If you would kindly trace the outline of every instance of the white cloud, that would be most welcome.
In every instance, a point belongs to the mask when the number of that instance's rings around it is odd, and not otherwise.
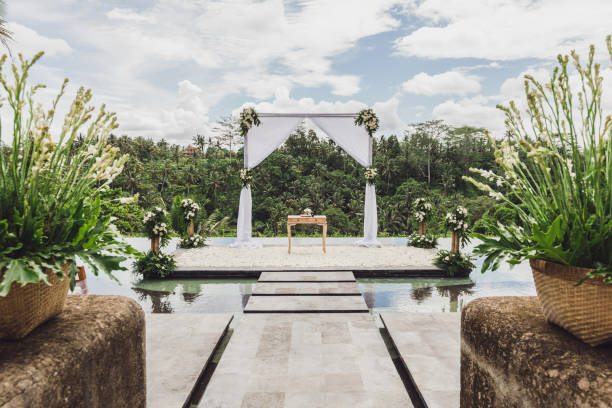
[[[389,100],[375,103],[372,108],[376,113],[380,121],[380,127],[379,132],[382,132],[399,134],[407,124],[398,116],[399,99],[398,95],[393,95]]]
[[[504,134],[504,115],[501,111],[487,103],[488,99],[484,97],[455,100],[448,100],[434,107],[432,113],[434,118],[441,119],[454,126],[469,126],[482,127],[488,130],[495,136],[500,136]]]
[[[67,55],[71,53],[72,49],[64,39],[54,38],[47,37],[38,33],[30,28],[15,22],[9,22],[6,27],[13,33],[12,36],[14,40],[9,42],[10,49],[16,53],[22,53],[24,57],[28,58],[40,51],[45,51],[46,56],[54,56]]]
[[[453,94],[462,95],[479,92],[481,89],[479,76],[469,75],[455,71],[448,71],[443,73],[432,75],[422,72],[416,75],[411,79],[402,84],[402,91],[409,93],[428,96]]]
[[[321,1],[246,0],[191,2],[180,0],[152,0],[143,7],[125,2],[118,9],[98,0],[85,1],[60,0],[52,6],[38,0],[21,0],[8,10],[19,20],[39,22],[45,26],[54,25],[80,48],[71,56],[74,72],[65,72],[68,76],[114,99],[111,109],[118,111],[122,130],[134,135],[170,136],[187,140],[191,138],[194,124],[199,123],[199,130],[205,126],[210,109],[225,99],[243,93],[257,100],[272,98],[277,88],[328,88],[332,95],[348,97],[361,91],[360,76],[336,71],[332,64],[333,58],[352,49],[363,38],[396,29],[402,22],[390,13],[397,0],[337,0],[333,2]],[[178,93],[171,87],[178,79],[186,79],[200,91],[184,86]],[[189,96],[186,108],[184,92],[187,87]]]
[[[478,58],[504,60],[527,58],[553,58],[559,53],[565,53],[574,48],[584,53],[589,44],[601,45],[605,37],[610,31],[610,17],[612,13],[612,2],[605,0],[542,0],[538,1],[524,0],[426,0],[419,2],[411,3],[405,11],[413,16],[421,18],[425,25],[396,41],[396,47],[399,54],[403,55],[430,58]]]

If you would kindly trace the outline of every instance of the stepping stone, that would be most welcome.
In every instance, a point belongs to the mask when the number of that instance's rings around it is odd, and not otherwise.
[[[409,371],[427,407],[434,408],[458,407],[460,402],[460,342],[461,313],[385,313],[380,316],[400,355],[402,363]]]
[[[258,280],[260,282],[355,282],[355,278],[353,272],[347,271],[331,271],[327,272],[302,271],[298,272],[262,272]]]
[[[252,295],[257,296],[292,295],[362,295],[357,282],[318,282],[258,282],[253,288]]]
[[[372,315],[358,314],[270,314],[266,315],[241,315],[232,336],[198,406],[222,408],[325,407],[359,407],[382,408],[401,407],[409,408],[413,406],[391,359]]]
[[[361,295],[347,296],[303,296],[298,295],[294,296],[251,296],[244,310],[244,313],[338,313],[368,313],[369,309]]]
[[[232,319],[232,315],[224,314],[154,314],[146,313],[146,353],[147,407],[154,408],[179,407],[183,406],[189,398],[196,383],[204,368],[212,357],[214,351]]]

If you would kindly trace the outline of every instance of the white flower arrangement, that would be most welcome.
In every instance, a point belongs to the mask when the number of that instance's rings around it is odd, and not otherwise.
[[[243,186],[246,186],[251,184],[253,178],[252,173],[250,169],[248,169],[244,168],[240,170],[240,178],[242,181]]]
[[[152,210],[144,214],[143,221],[145,225],[145,229],[151,239],[156,238],[161,238],[164,243],[167,239],[169,234],[168,229],[166,222],[166,218],[167,214],[165,210],[160,207],[156,207]]]
[[[181,206],[183,210],[184,218],[187,222],[194,220],[197,214],[200,209],[199,205],[193,201],[194,200],[187,198],[189,199],[183,199],[181,203]]]
[[[454,233],[459,237],[462,246],[469,241],[470,227],[467,219],[468,217],[468,211],[465,207],[461,206],[457,206],[455,210],[446,214],[445,219],[445,229]]]
[[[199,248],[205,246],[205,238],[198,234],[195,234],[191,237],[186,237],[182,239],[179,243],[179,247],[182,248]]]
[[[303,211],[303,215],[308,216],[312,216],[313,213],[311,209],[309,208],[305,208]]]
[[[250,107],[251,108],[244,108],[240,115],[240,120],[239,122],[241,130],[241,134],[243,137],[246,135],[253,125],[259,126],[261,122],[258,117],[257,113],[254,108]]]
[[[358,113],[354,123],[359,126],[364,126],[368,134],[371,136],[378,130],[379,126],[379,122],[378,118],[372,109],[368,108],[362,110]]]
[[[437,239],[435,236],[427,234],[425,235],[421,235],[414,233],[408,237],[408,245],[414,247],[430,249],[431,248],[435,248],[437,244]]]
[[[366,168],[365,173],[365,177],[367,182],[372,183],[375,179],[377,175],[377,169],[373,167],[368,167],[370,168]]]
[[[417,222],[421,223],[426,221],[428,219],[433,207],[431,203],[427,202],[425,198],[417,198],[413,203],[414,216]]]

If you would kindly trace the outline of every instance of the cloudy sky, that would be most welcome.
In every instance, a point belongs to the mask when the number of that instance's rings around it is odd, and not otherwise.
[[[454,125],[479,125],[499,134],[503,131],[503,117],[493,106],[521,96],[523,75],[528,72],[540,78],[550,71],[556,55],[576,48],[584,56],[589,44],[596,44],[604,61],[605,36],[611,32],[612,0],[603,0],[229,0],[8,0],[6,14],[15,39],[10,48],[29,56],[42,49],[47,53],[33,72],[33,79],[48,84],[47,98],[66,76],[71,79],[72,91],[80,84],[93,89],[96,99],[118,113],[122,134],[149,136],[186,144],[195,133],[207,133],[218,117],[236,112],[246,103],[266,112],[350,112],[372,105],[383,122],[380,134],[398,133],[409,123],[440,118]]]

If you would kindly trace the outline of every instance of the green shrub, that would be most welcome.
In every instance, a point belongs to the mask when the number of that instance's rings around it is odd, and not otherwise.
[[[173,256],[161,253],[157,254],[153,251],[149,251],[146,255],[137,260],[134,265],[136,273],[141,275],[145,279],[162,279],[170,276],[176,268],[176,264]]]
[[[446,271],[450,277],[467,277],[474,268],[473,259],[471,256],[461,254],[460,252],[454,253],[444,250],[440,250],[436,255],[434,261],[434,265]]]

